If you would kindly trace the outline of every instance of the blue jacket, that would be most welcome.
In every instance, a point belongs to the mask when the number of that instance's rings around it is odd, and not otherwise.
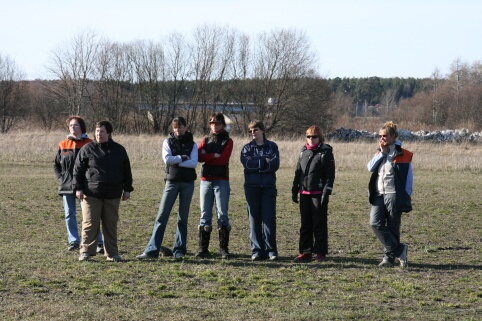
[[[271,141],[264,139],[263,144],[259,145],[253,140],[244,146],[241,152],[240,160],[244,167],[245,186],[258,187],[276,187],[276,176],[275,172],[279,169],[280,163],[279,151],[277,144]]]

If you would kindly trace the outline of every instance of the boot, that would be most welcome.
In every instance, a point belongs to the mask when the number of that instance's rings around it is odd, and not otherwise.
[[[197,254],[196,252],[196,257],[204,258],[209,256],[210,254],[208,247],[209,248],[210,237],[212,229],[212,227],[210,226],[199,226],[199,236],[198,240],[199,248]]]
[[[229,226],[221,226],[218,228],[219,234],[220,253],[223,260],[224,259],[228,259],[230,258],[230,254],[228,248],[229,240],[229,236],[231,228],[231,226],[227,225]]]

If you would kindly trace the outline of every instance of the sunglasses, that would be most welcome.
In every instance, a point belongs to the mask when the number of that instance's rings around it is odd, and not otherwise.
[[[252,129],[247,131],[249,132],[247,133],[255,133],[259,130],[257,129]]]
[[[309,139],[316,139],[320,136],[314,135],[307,135],[306,138]]]

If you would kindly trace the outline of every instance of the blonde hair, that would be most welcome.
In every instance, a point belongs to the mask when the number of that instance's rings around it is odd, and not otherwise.
[[[397,125],[392,121],[388,121],[383,125],[381,129],[383,130],[387,130],[388,134],[393,137],[396,138],[398,137]]]

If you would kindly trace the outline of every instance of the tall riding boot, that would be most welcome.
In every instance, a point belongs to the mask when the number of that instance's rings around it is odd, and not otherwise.
[[[210,237],[212,229],[212,227],[210,226],[199,226],[199,236],[198,240],[199,248],[197,253],[196,254],[197,257],[202,257],[200,258],[208,257],[210,254],[208,247],[209,248]]]
[[[229,226],[221,226],[218,228],[219,232],[219,236],[220,252],[222,258],[224,259],[228,259],[230,258],[230,254],[228,249],[229,241],[229,236],[231,228],[231,226],[227,225]]]

